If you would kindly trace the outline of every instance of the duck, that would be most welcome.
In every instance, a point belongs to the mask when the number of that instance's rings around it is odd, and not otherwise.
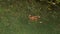
[[[28,16],[29,20],[34,21],[39,21],[37,20],[41,17],[40,16],[36,16],[30,15]]]

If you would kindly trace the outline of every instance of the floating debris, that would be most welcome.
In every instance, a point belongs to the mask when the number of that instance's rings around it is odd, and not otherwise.
[[[54,5],[56,5],[56,3],[51,3]]]
[[[40,23],[44,23],[42,22],[40,21]]]
[[[50,8],[48,8],[48,10],[53,10]]]

